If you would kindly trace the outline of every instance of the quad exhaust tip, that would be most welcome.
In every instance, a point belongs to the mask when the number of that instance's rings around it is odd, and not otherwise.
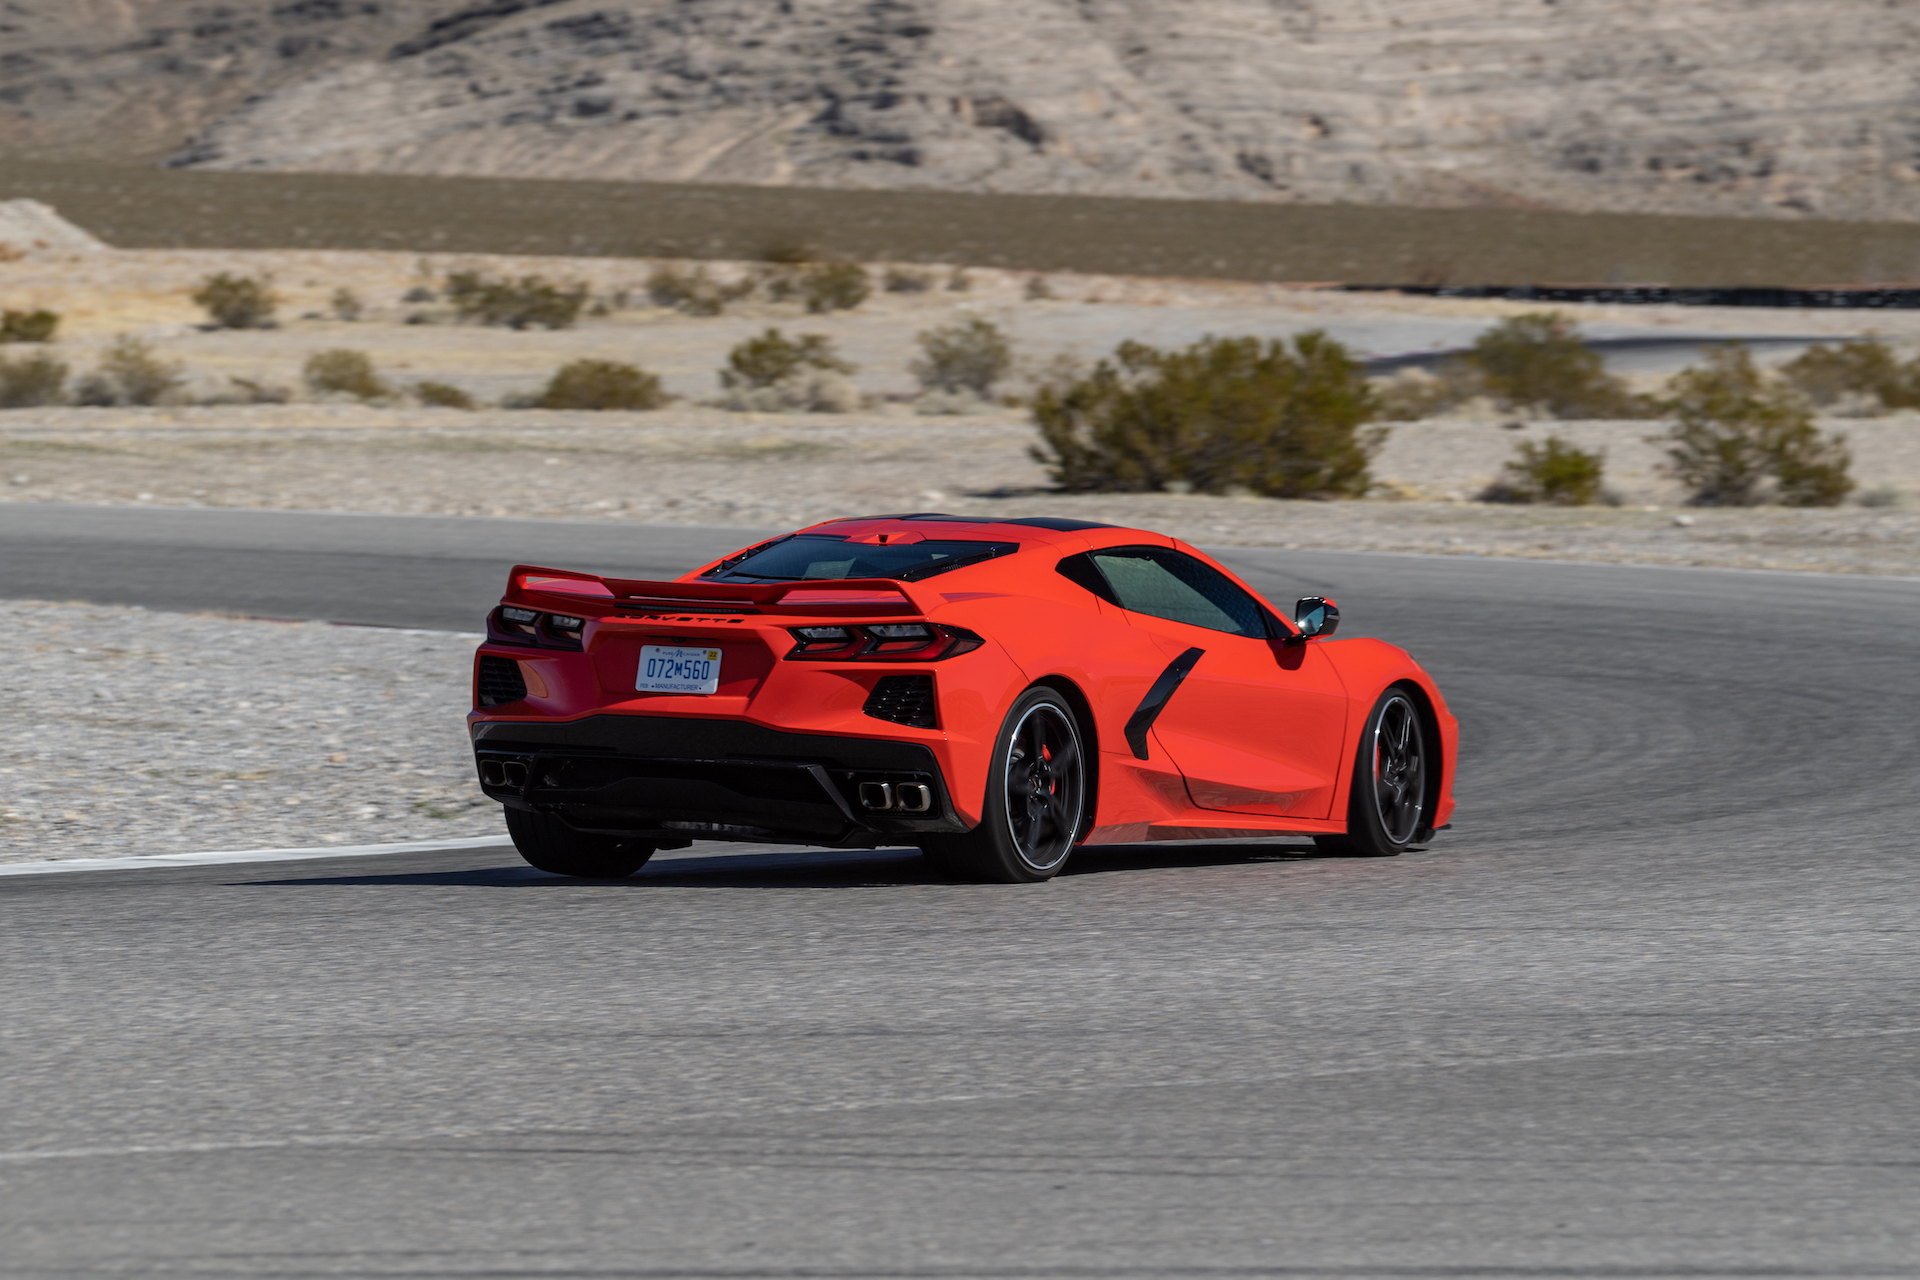
[[[528,766],[526,762],[515,760],[490,760],[479,762],[480,779],[485,786],[503,789],[524,789],[528,780]]]
[[[916,783],[895,783],[879,781],[863,781],[858,784],[858,795],[861,806],[868,811],[922,814],[930,812],[933,806],[933,795],[929,785]]]

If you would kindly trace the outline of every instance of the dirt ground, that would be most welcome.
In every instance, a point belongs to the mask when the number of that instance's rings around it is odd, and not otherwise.
[[[1493,421],[1440,421],[1397,426],[1375,466],[1384,491],[1412,495],[1345,502],[1298,502],[1187,495],[1065,495],[1048,492],[1046,471],[1027,454],[1034,432],[1014,410],[973,417],[928,417],[901,406],[863,415],[754,415],[685,407],[644,414],[486,412],[295,405],[166,410],[64,410],[0,417],[0,500],[137,503],[524,517],[781,528],[841,515],[910,510],[1009,515],[1055,513],[1155,528],[1203,543],[1426,552],[1920,575],[1920,418],[1844,422],[1879,506],[1813,510],[1686,511],[1652,469],[1659,457],[1646,423],[1557,423],[1553,429],[1607,451],[1625,495],[1620,506],[1575,508],[1497,506],[1466,500],[1496,474],[1516,439],[1542,435],[1544,426],[1510,430]]]
[[[1035,436],[1021,409],[993,407],[956,417],[916,412],[908,367],[920,329],[982,314],[1009,330],[1029,377],[1061,356],[1095,357],[1125,338],[1186,343],[1206,333],[1281,335],[1320,325],[1368,356],[1456,346],[1520,304],[1336,293],[1211,282],[1053,276],[1037,299],[1025,274],[975,270],[963,292],[938,285],[925,293],[880,293],[858,311],[811,317],[792,304],[752,303],[699,319],[644,304],[641,286],[652,266],[631,260],[437,259],[377,253],[216,253],[151,251],[59,256],[0,264],[0,306],[54,308],[68,321],[52,352],[80,372],[113,337],[132,332],[187,369],[196,396],[219,391],[231,376],[294,387],[306,356],[334,346],[366,350],[395,384],[427,377],[460,385],[487,403],[536,389],[560,362],[586,356],[637,361],[660,373],[680,403],[645,414],[429,410],[404,402],[22,410],[0,413],[0,500],[138,503],[518,516],[778,528],[858,512],[935,509],[978,514],[1056,512],[1162,529],[1196,541],[1899,574],[1920,573],[1920,415],[1827,422],[1851,440],[1864,503],[1832,510],[1687,511],[1661,471],[1652,422],[1515,424],[1482,417],[1397,424],[1374,466],[1378,497],[1360,502],[1297,502],[1176,495],[1057,495],[1028,450]],[[738,414],[710,407],[727,349],[768,325],[829,335],[855,363],[868,407],[857,414]],[[442,307],[402,299],[459,265],[585,281],[601,296],[629,293],[629,305],[564,332],[518,332],[447,323]],[[1571,309],[1594,335],[1828,335],[1877,331],[1903,346],[1920,340],[1920,314],[1588,307]],[[1575,509],[1497,507],[1473,501],[1521,441],[1552,431],[1605,454],[1615,506]],[[206,331],[187,296],[201,277],[221,269],[270,274],[284,299],[282,328],[253,332]],[[369,305],[357,323],[326,316],[331,294],[346,287]]]

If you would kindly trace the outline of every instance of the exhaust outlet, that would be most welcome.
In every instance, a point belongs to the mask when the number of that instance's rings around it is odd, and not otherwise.
[[[930,787],[924,784],[900,784],[894,788],[895,806],[898,811],[908,813],[927,813],[932,807],[933,799]]]
[[[529,779],[529,767],[526,762],[516,760],[482,759],[478,765],[480,778],[484,786],[497,789],[524,789]]]
[[[892,783],[872,781],[863,781],[858,784],[858,797],[863,808],[872,811],[886,811],[892,809],[895,803],[895,792]]]

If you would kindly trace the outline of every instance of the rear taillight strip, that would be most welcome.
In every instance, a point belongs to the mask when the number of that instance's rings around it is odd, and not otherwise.
[[[791,660],[834,661],[923,662],[944,660],[981,647],[985,642],[978,634],[959,628],[922,622],[914,623],[874,623],[787,627],[797,643],[785,656]]]

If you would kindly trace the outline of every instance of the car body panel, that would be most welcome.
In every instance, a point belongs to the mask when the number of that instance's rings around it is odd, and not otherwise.
[[[658,835],[669,828],[722,839],[772,835],[833,844],[910,840],[914,832],[970,829],[983,814],[993,748],[1008,707],[1034,684],[1053,685],[1078,709],[1098,767],[1084,843],[1344,832],[1355,742],[1377,697],[1395,683],[1415,688],[1428,709],[1442,764],[1428,826],[1449,821],[1457,727],[1432,679],[1402,650],[1378,640],[1301,639],[1280,611],[1210,557],[1163,535],[1063,522],[1033,524],[914,515],[832,521],[801,531],[875,545],[924,538],[1018,544],[1018,551],[907,581],[867,579],[778,583],[720,580],[740,552],[668,582],[610,578],[526,565],[515,568],[501,607],[539,614],[535,634],[507,634],[499,609],[476,657],[476,706],[470,720],[480,757],[529,769],[525,787],[487,784],[487,793],[511,805],[588,813]],[[1166,548],[1202,562],[1260,603],[1270,617],[1270,635],[1228,634],[1123,608],[1061,572],[1067,558],[1127,545]],[[796,658],[795,626],[855,627],[885,624],[927,625],[978,638],[978,645],[939,659]],[[766,817],[783,788],[807,790],[805,829],[689,818],[687,798],[707,784],[702,768],[735,779],[713,795],[766,791],[739,803]],[[712,694],[645,692],[635,687],[645,645],[700,647],[721,654],[718,689]],[[936,775],[939,813],[874,816],[853,801],[865,769],[901,776]],[[932,724],[894,722],[871,711],[889,689],[888,677],[929,679]],[[1157,710],[1143,706],[1172,663],[1193,648],[1203,652]],[[847,829],[823,834],[820,817],[844,810]],[[636,778],[620,781],[613,761],[631,762]],[[552,628],[578,619],[577,642]],[[604,779],[600,791],[582,790],[581,778]],[[674,747],[676,723],[694,749]]]

